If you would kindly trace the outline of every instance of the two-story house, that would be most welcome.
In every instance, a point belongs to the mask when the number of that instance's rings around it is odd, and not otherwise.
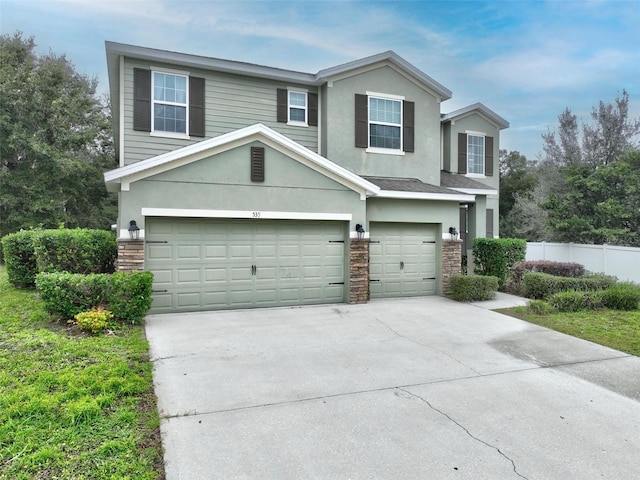
[[[120,167],[104,174],[108,189],[119,192],[119,270],[145,269],[154,273],[153,313],[337,302],[361,302],[377,297],[428,295],[446,293],[448,276],[459,272],[462,242],[450,230],[461,232],[468,249],[472,238],[497,235],[499,132],[509,124],[481,103],[443,115],[440,103],[452,97],[448,89],[391,51],[312,73],[308,73],[108,42],[106,48],[116,146]],[[130,232],[140,236],[131,241]]]

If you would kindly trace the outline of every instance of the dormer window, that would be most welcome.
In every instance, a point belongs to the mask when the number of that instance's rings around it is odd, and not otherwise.
[[[159,131],[186,134],[188,122],[187,118],[188,76],[159,72],[153,72],[152,80],[153,102],[152,131]]]

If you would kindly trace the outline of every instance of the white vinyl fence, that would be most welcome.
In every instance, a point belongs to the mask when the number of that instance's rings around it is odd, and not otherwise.
[[[624,247],[608,245],[587,245],[571,243],[567,244],[540,242],[527,242],[526,260],[548,260],[566,262],[573,262],[581,264],[589,271],[615,276],[621,281],[630,281],[640,284],[640,248]]]

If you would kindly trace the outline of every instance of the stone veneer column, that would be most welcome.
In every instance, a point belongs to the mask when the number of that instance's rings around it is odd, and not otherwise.
[[[144,271],[144,240],[130,240],[118,239],[117,271],[129,273],[135,271]]]
[[[362,303],[366,303],[369,299],[369,239],[350,239],[349,266],[349,304]]]
[[[457,275],[462,273],[461,263],[462,255],[461,249],[462,247],[462,240],[454,240],[442,239],[442,294],[446,295],[451,292],[450,285],[450,277],[453,275]]]

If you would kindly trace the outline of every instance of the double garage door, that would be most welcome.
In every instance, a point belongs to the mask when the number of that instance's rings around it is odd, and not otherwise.
[[[436,294],[436,226],[431,224],[375,223],[371,222],[370,227],[370,293],[372,298],[432,295]]]
[[[154,273],[154,297],[152,313],[172,312],[344,302],[346,277],[345,258],[345,246],[346,224],[339,222],[324,221],[310,222],[262,220],[227,220],[160,218],[147,218],[145,228],[145,269]]]

